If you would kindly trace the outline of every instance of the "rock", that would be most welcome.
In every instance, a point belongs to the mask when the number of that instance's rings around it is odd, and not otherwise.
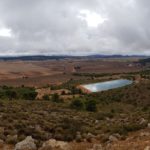
[[[81,142],[82,141],[82,137],[80,133],[77,133],[76,138],[76,139],[77,142]]]
[[[26,137],[26,139],[20,142],[15,145],[15,150],[37,150],[37,148],[34,140],[31,136],[27,136],[29,137]]]
[[[150,150],[150,146],[147,146],[143,149],[146,150]]]
[[[112,135],[114,136],[118,139],[121,139],[121,135],[119,133],[116,133]]]
[[[40,126],[41,125],[37,125],[36,124],[35,129],[37,132],[41,132],[42,130]]]
[[[99,122],[99,120],[95,120],[95,124],[98,124]]]
[[[112,120],[108,117],[106,117],[106,121],[110,121]]]
[[[88,140],[90,143],[95,136],[93,134],[89,133],[86,135],[87,142]]]
[[[88,149],[89,150],[103,150],[102,145],[100,144],[94,144],[92,148]]]
[[[150,123],[148,123],[147,127],[150,128]]]
[[[50,139],[50,140],[44,143],[43,144],[42,148],[39,150],[48,150],[49,147],[51,149],[49,150],[56,148],[60,149],[61,150],[71,150],[71,149],[70,145],[66,142],[61,141],[57,141],[54,139]]]
[[[0,139],[0,147],[4,145],[4,141]]]
[[[0,144],[4,144],[4,142],[1,138],[0,140]]]
[[[112,135],[109,136],[109,140],[110,142],[114,142],[118,141],[117,137],[116,137]]]
[[[146,136],[150,136],[150,133],[148,132],[141,132],[140,135],[141,137]]]
[[[147,122],[148,121],[143,118],[141,118],[139,122],[139,124],[142,124],[140,125],[147,123]]]
[[[87,138],[94,138],[95,136],[93,134],[89,133],[87,134]]]

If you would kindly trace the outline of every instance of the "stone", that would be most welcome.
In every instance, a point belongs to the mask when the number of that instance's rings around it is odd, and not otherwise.
[[[87,134],[87,138],[94,138],[95,136],[93,134],[89,133]]]
[[[150,133],[148,132],[141,132],[140,135],[141,137],[146,136],[150,136]]]
[[[15,145],[15,150],[37,150],[37,148],[34,140],[31,136],[27,136],[26,139],[20,142]]]
[[[112,135],[114,136],[118,139],[121,139],[121,135],[119,133],[116,133]]]
[[[76,136],[76,140],[77,142],[81,142],[82,141],[82,137],[80,133],[79,132]]]
[[[118,141],[117,137],[116,137],[112,135],[109,136],[109,140],[110,142],[114,142]]]
[[[86,135],[86,137],[87,141],[92,142],[92,140],[95,136],[93,134],[89,133]]]
[[[4,142],[1,138],[0,141],[0,146],[4,145]]]
[[[62,141],[56,141],[55,139],[51,139],[49,140],[44,143],[43,144],[43,145],[41,149],[44,150],[48,148],[46,147],[52,148],[50,149],[55,149],[56,148],[62,150],[71,150],[71,149],[70,145],[66,142]]]
[[[150,123],[148,123],[147,127],[150,128]]]
[[[95,120],[95,124],[98,124],[99,122],[99,120]]]
[[[139,124],[142,124],[140,125],[147,123],[147,122],[148,121],[143,118],[141,118]]]
[[[147,146],[143,149],[146,150],[150,150],[150,146]]]

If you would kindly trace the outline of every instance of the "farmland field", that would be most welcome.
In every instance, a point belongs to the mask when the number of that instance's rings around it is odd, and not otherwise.
[[[60,84],[60,83],[68,81],[70,79],[82,79],[82,77],[72,75],[75,73],[95,73],[99,74],[106,73],[120,73],[135,72],[143,69],[139,66],[136,64],[132,64],[131,60],[122,61],[114,60],[92,60],[82,59],[77,60],[73,59],[66,60],[59,60],[39,61],[0,61],[0,85],[21,86],[21,85],[34,86],[43,86],[46,84]]]

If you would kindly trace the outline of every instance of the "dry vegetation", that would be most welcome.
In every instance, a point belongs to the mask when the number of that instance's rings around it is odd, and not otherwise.
[[[92,142],[101,143],[104,147],[110,140],[110,135],[117,135],[119,140],[121,141],[120,144],[125,145],[125,139],[128,139],[128,136],[143,129],[146,130],[147,126],[150,121],[150,79],[149,81],[150,71],[139,71],[141,68],[135,68],[135,73],[129,71],[126,73],[111,72],[111,73],[106,72],[92,73],[79,71],[72,74],[72,72],[63,74],[66,79],[62,84],[56,84],[50,85],[46,84],[41,88],[30,88],[22,86],[20,87],[15,87],[1,86],[0,91],[0,139],[4,140],[7,144],[14,144],[25,139],[26,136],[32,136],[36,141],[39,148],[45,140],[46,141],[52,138],[57,140],[70,142],[75,141],[81,143],[74,145],[74,149],[78,150],[90,147]],[[122,77],[135,80],[134,84],[121,88],[98,93],[84,94],[77,86],[83,83],[87,83],[108,80]],[[115,150],[124,149],[112,144],[110,149],[117,149]],[[26,80],[26,83],[34,84],[28,78],[19,80]],[[42,67],[49,69],[47,62],[44,62]],[[38,62],[34,62],[36,66],[41,67],[42,63]],[[44,78],[47,76],[41,76],[45,82],[50,78]],[[57,72],[61,71],[57,68],[55,68],[53,62],[52,65]],[[10,79],[18,84],[18,76],[16,80]],[[78,63],[76,62],[70,62],[65,60],[65,63]],[[37,74],[35,78],[33,75],[33,79],[39,79]],[[0,83],[6,83],[11,80],[8,80]],[[80,62],[81,67],[84,63],[86,62]],[[59,61],[58,65],[62,65]],[[58,76],[58,80],[62,78]],[[121,64],[119,64],[120,67],[121,69]],[[65,77],[69,76],[69,78]]]

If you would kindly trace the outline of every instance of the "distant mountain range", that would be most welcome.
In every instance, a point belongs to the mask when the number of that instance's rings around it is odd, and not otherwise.
[[[70,58],[71,59],[92,59],[107,58],[131,58],[133,57],[144,58],[147,56],[130,55],[132,56],[128,55],[95,55],[81,56],[77,56],[61,55],[54,55],[50,56],[38,55],[34,55],[32,56],[0,56],[0,60],[6,61],[13,60],[31,61],[37,61],[52,60],[68,59]]]

